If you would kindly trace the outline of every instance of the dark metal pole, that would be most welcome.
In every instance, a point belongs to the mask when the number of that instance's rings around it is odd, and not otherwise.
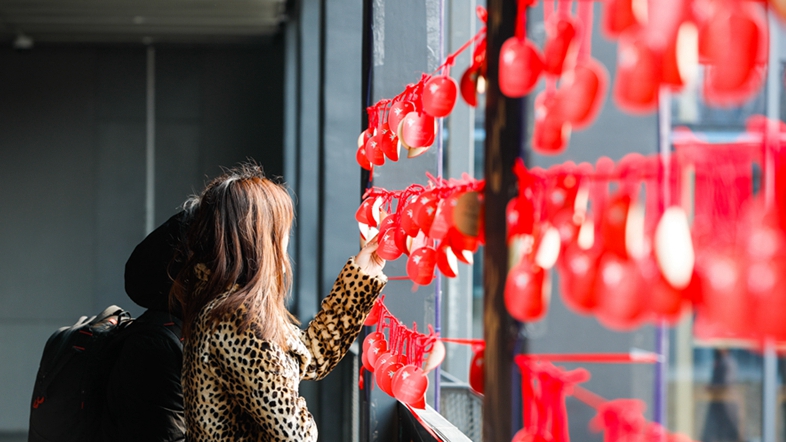
[[[514,348],[518,332],[516,324],[507,312],[504,303],[504,288],[508,270],[508,251],[506,241],[505,209],[508,202],[515,194],[516,189],[512,168],[515,160],[521,153],[525,136],[524,99],[510,99],[501,94],[497,79],[500,48],[506,39],[514,35],[517,2],[509,0],[488,0],[487,58],[488,62],[488,84],[485,126],[486,130],[485,149],[485,221],[486,245],[484,249],[483,274],[484,293],[485,385],[483,420],[483,441],[508,441],[512,438],[513,406],[512,396],[519,393],[512,391],[512,371]]]
[[[358,128],[359,133],[368,126],[368,117],[366,109],[372,102],[373,72],[372,58],[373,54],[373,35],[372,22],[373,4],[372,0],[363,0],[363,9],[362,76],[362,101],[359,107],[361,114],[362,127]],[[359,403],[360,413],[358,434],[360,442],[372,441],[371,414],[371,386],[374,381],[370,372],[364,370],[362,375],[365,388],[359,393]],[[371,183],[371,173],[362,168],[361,172],[360,195],[362,196]],[[362,343],[367,335],[372,331],[371,327],[363,327],[357,343]],[[362,345],[358,344],[360,351],[356,357],[361,361],[362,355]],[[363,366],[360,361],[358,367]],[[353,384],[352,388],[356,388]]]

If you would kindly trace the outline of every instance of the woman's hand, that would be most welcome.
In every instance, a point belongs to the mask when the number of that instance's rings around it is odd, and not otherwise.
[[[378,236],[377,236],[365,244],[355,258],[355,262],[360,268],[362,272],[372,277],[379,276],[382,272],[386,261],[380,257],[376,252],[378,245]]]

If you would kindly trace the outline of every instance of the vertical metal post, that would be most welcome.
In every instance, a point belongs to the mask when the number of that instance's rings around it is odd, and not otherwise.
[[[145,229],[145,234],[152,232],[155,226],[155,90],[155,48],[151,45],[147,46],[146,69],[146,170]]]
[[[661,176],[662,210],[670,206],[672,202],[670,180],[671,182],[671,124],[671,95],[666,88],[661,88],[659,98],[658,121],[658,148],[661,161]],[[654,405],[653,416],[654,422],[666,426],[667,406],[669,338],[667,325],[661,323],[656,328],[656,352],[660,357],[655,366]]]
[[[488,0],[487,58],[488,62],[488,83],[485,126],[486,130],[485,151],[485,221],[486,243],[484,250],[484,312],[485,364],[483,426],[483,441],[510,441],[512,434],[512,396],[511,377],[517,329],[504,304],[504,288],[508,270],[508,250],[506,240],[505,208],[508,202],[515,194],[515,184],[512,168],[515,160],[520,154],[525,136],[524,99],[511,99],[501,94],[498,83],[498,69],[500,48],[506,39],[514,35],[517,10],[516,2],[508,0]]]
[[[773,340],[769,339],[765,342],[763,360],[762,405],[762,442],[775,442],[776,438],[778,401],[777,396],[778,383],[777,376],[777,356]],[[766,113],[769,120],[774,121],[779,120],[780,112],[780,66],[778,41],[779,31],[777,19],[773,13],[768,11],[769,44],[768,65],[766,91]],[[768,125],[764,138],[765,147],[764,172],[764,187],[765,203],[769,208],[774,202],[775,178],[774,174],[775,170],[773,149],[779,147],[779,129],[777,125]]]
[[[439,335],[442,330],[441,322],[442,288],[442,275],[437,271],[435,283],[435,308],[434,331]],[[437,127],[436,142],[437,146],[436,165],[437,177],[441,178],[443,174],[444,153],[443,148],[443,136],[444,118],[438,118],[439,123]],[[439,0],[439,39],[438,58],[440,64],[445,58],[444,24],[445,4],[445,0]],[[434,409],[440,412],[440,404],[441,390],[440,385],[441,367],[437,366],[434,370]]]

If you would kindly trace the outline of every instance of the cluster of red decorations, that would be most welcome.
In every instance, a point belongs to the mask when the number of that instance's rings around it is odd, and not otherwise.
[[[604,442],[627,442],[631,441],[650,442],[693,442],[689,437],[681,434],[670,433],[660,424],[649,422],[643,416],[646,406],[643,401],[632,399],[618,399],[597,404],[597,414],[590,422],[590,427],[596,430],[604,432]]]
[[[567,163],[545,170],[517,165],[519,196],[508,204],[508,240],[516,259],[506,284],[505,299],[509,314],[521,321],[536,321],[546,314],[550,293],[548,269],[555,264],[560,273],[561,293],[566,305],[579,313],[595,315],[602,324],[614,329],[630,329],[649,319],[676,321],[689,304],[697,308],[696,335],[701,338],[740,338],[757,343],[769,338],[786,342],[786,185],[786,158],[781,141],[786,125],[755,117],[750,120],[748,131],[739,141],[723,144],[707,144],[683,130],[676,131],[675,152],[667,162],[656,156],[628,155],[616,164],[607,158],[600,158],[596,165]],[[759,196],[754,196],[754,173],[755,169],[766,171]],[[693,207],[692,225],[681,207]],[[615,193],[609,194],[609,182],[617,183]]]
[[[643,416],[646,406],[643,401],[631,399],[619,399],[608,401],[576,385],[590,379],[590,373],[582,368],[567,371],[548,362],[542,362],[528,355],[519,355],[515,359],[522,376],[522,396],[524,428],[515,434],[512,441],[540,441],[569,442],[568,419],[565,401],[566,397],[572,395],[596,409],[598,414],[590,421],[590,428],[604,432],[604,442],[692,442],[687,436],[669,433],[661,424],[649,422]]]
[[[646,157],[630,153],[617,164],[605,156],[594,165],[567,163],[545,170],[537,168],[528,171],[521,162],[515,167],[519,178],[519,196],[510,202],[507,211],[508,239],[517,261],[509,273],[505,291],[505,303],[511,315],[519,321],[535,321],[545,316],[550,296],[549,269],[556,264],[560,272],[561,294],[567,306],[582,314],[594,314],[602,324],[614,329],[629,329],[648,319],[661,318],[676,320],[696,289],[693,283],[693,253],[687,217],[682,210],[674,206],[662,211],[659,176],[660,160],[657,156]],[[619,185],[612,195],[609,191],[610,181]],[[639,202],[643,184],[646,191],[643,204]]]
[[[603,26],[606,36],[619,40],[614,97],[619,107],[632,112],[648,112],[657,108],[661,89],[678,91],[696,75],[699,63],[704,65],[703,97],[712,105],[740,105],[759,90],[764,78],[768,53],[768,29],[763,8],[753,2],[734,0],[675,0],[667,6],[631,0],[609,0],[604,2]],[[534,151],[546,154],[560,153],[566,148],[571,130],[586,127],[594,120],[605,98],[608,76],[605,67],[591,57],[592,2],[578,2],[577,17],[571,14],[572,0],[557,0],[558,8],[554,14],[554,0],[543,2],[547,39],[542,53],[526,36],[526,7],[535,5],[538,0],[518,0],[517,33],[502,45],[499,61],[499,86],[502,93],[510,97],[521,97],[533,91],[542,75],[546,77],[546,89],[535,98],[535,122],[532,144]]]
[[[367,108],[368,118],[368,127],[359,136],[356,160],[363,169],[370,170],[385,163],[386,159],[398,162],[402,146],[406,150],[408,158],[416,157],[426,152],[435,141],[437,119],[450,115],[455,105],[459,92],[471,107],[477,105],[477,94],[485,92],[486,58],[485,27],[455,52],[447,57],[443,64],[432,74],[423,74],[419,82],[407,86],[403,92],[391,99],[384,99]],[[472,63],[462,76],[460,87],[449,75],[449,71],[457,56],[470,47],[473,43],[477,43],[473,54]],[[481,7],[477,8],[478,15],[485,23],[486,11]]]
[[[362,237],[366,240],[378,235],[379,245],[377,252],[384,260],[395,260],[405,253],[408,257],[407,275],[415,284],[426,285],[433,281],[435,268],[448,277],[457,277],[457,262],[472,263],[472,255],[483,242],[482,213],[482,193],[485,181],[465,177],[461,180],[446,180],[429,176],[429,186],[414,184],[401,191],[389,191],[376,187],[369,189],[356,213]]]
[[[583,368],[567,371],[548,362],[539,362],[519,355],[515,360],[521,372],[523,421],[525,426],[514,435],[513,442],[520,442],[538,440],[550,440],[554,442],[570,442],[567,411],[565,400],[567,396],[571,395],[575,385],[589,380],[590,376],[589,372]]]
[[[680,164],[695,171],[695,194],[693,236],[696,252],[696,272],[702,289],[696,299],[697,315],[694,334],[700,338],[740,338],[757,344],[769,338],[781,342],[786,341],[786,238],[786,159],[781,138],[785,128],[783,123],[770,122],[762,117],[750,119],[747,139],[727,144],[710,144],[684,134],[675,144],[676,156]],[[765,171],[760,193],[755,196],[753,171],[757,168]]]
[[[763,7],[753,2],[734,0],[672,0],[667,7],[653,5],[637,9],[635,0],[609,0],[604,5],[604,30],[608,36],[619,39],[616,81],[614,96],[620,107],[633,111],[648,111],[656,108],[661,87],[679,90],[695,73],[698,63],[705,65],[703,97],[711,104],[718,105],[741,104],[760,88],[764,77],[768,51],[768,30]]]
[[[508,39],[502,46],[499,61],[499,86],[502,93],[510,97],[522,97],[533,90],[542,74],[546,76],[547,86],[535,99],[535,122],[532,145],[535,151],[546,154],[558,154],[566,148],[572,129],[580,129],[589,126],[597,115],[605,99],[608,77],[608,73],[603,65],[591,57],[592,2],[579,2],[578,11],[579,17],[572,16],[570,8],[572,1],[560,1],[557,12],[553,13],[553,1],[545,2],[544,10],[547,38],[543,53],[526,37],[526,7],[534,5],[536,0],[519,0],[516,35]]]
[[[376,326],[376,330],[368,335],[363,342],[362,363],[365,370],[374,373],[374,379],[381,390],[393,397],[409,405],[421,409],[425,408],[425,395],[429,384],[427,374],[441,363],[445,355],[445,348],[429,325],[429,334],[418,333],[416,323],[410,330],[391,314],[384,304],[384,297],[380,297],[376,302],[365,322],[366,326]]]

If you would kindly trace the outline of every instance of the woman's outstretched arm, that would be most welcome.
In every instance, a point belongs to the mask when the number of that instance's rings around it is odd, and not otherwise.
[[[376,255],[377,241],[373,240],[366,245],[357,256],[348,261],[336,280],[329,296],[323,300],[321,310],[303,332],[302,339],[311,356],[311,361],[303,370],[300,376],[304,379],[321,379],[334,369],[356,338],[377,297],[387,282],[387,278],[382,273],[385,261]]]

